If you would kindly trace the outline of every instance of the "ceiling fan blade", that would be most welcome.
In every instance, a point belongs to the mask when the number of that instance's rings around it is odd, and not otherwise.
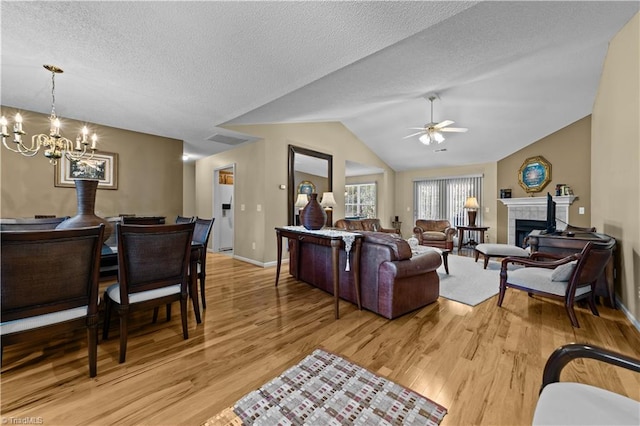
[[[442,132],[456,132],[463,133],[468,131],[468,129],[466,128],[442,128],[438,130]]]
[[[444,120],[446,121],[443,121],[434,125],[433,127],[437,129],[439,129],[443,128],[452,124],[454,124],[454,121],[448,120]]]
[[[417,128],[408,128],[408,130],[420,130],[425,131],[426,127],[421,127]]]
[[[403,139],[405,139],[421,134],[426,132],[423,129],[422,131],[411,134],[407,136],[403,137]]]

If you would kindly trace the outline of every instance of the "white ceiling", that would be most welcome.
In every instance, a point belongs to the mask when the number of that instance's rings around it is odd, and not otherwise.
[[[56,110],[59,116],[184,140],[184,151],[194,159],[226,150],[235,146],[206,140],[213,135],[243,136],[220,127],[233,124],[340,121],[392,168],[402,170],[496,161],[591,113],[608,42],[639,9],[640,2],[265,2],[17,2],[1,1],[1,104],[44,113],[50,113],[50,76],[41,66],[53,63],[66,71],[56,78]],[[440,95],[434,104],[434,121],[455,120],[456,126],[470,128],[467,133],[447,134],[440,153],[412,138],[402,138],[429,121],[429,103],[424,97],[432,92]]]

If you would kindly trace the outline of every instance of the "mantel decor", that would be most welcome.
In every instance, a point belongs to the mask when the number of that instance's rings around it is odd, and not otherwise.
[[[551,164],[541,156],[534,156],[526,159],[518,171],[518,180],[521,187],[528,193],[534,193],[542,191],[551,180]]]
[[[63,156],[55,166],[54,185],[57,187],[75,187],[75,179],[90,179],[98,181],[98,189],[118,189],[118,153],[101,152],[95,153],[91,159],[70,160]]]

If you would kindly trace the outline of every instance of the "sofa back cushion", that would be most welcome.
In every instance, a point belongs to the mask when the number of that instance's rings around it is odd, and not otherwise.
[[[389,251],[389,261],[394,261],[410,259],[412,255],[411,249],[407,241],[403,239],[396,234],[376,232],[370,232],[364,231],[360,233],[364,235],[364,244],[368,243],[380,245]]]
[[[445,219],[439,220],[425,220],[417,219],[416,222],[416,226],[421,228],[425,231],[433,231],[444,232],[446,228],[450,228],[451,226],[450,221]]]
[[[362,221],[360,220],[341,219],[337,221],[336,221],[334,227],[335,225],[335,228],[341,229],[349,231],[360,231],[364,230]]]

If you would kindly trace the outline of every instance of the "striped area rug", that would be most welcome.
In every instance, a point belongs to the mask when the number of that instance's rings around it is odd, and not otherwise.
[[[298,364],[259,389],[251,392],[242,398],[234,405],[233,411],[242,425],[273,425],[277,424],[308,425],[438,425],[447,413],[445,408],[421,395],[352,363],[337,355],[318,349]]]

